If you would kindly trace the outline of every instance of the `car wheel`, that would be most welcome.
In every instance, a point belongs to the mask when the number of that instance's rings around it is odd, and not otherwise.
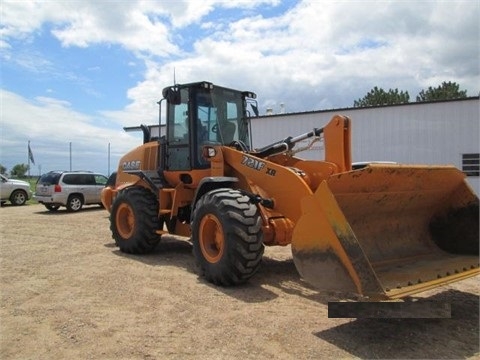
[[[11,195],[10,200],[12,204],[17,206],[26,204],[27,198],[27,194],[22,190],[15,190]]]
[[[75,212],[80,211],[83,205],[83,199],[78,195],[71,195],[68,200],[67,203],[67,211],[71,212]]]
[[[47,204],[45,204],[45,206],[48,210],[54,212],[52,211],[57,211],[60,207],[59,205]]]

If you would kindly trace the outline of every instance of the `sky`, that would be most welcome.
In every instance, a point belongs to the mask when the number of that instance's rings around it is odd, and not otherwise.
[[[480,89],[480,1],[364,1],[196,0],[84,0],[54,1],[0,0],[0,163],[10,171],[15,164],[28,164],[28,141],[34,158],[29,174],[36,175],[52,170],[90,170],[108,174],[115,170],[121,155],[142,143],[140,133],[126,133],[122,127],[158,123],[158,102],[164,87],[177,83],[208,81],[221,86],[256,92],[261,115],[270,107],[274,113],[281,112],[281,103],[287,113],[352,107],[354,101],[364,96],[374,87],[408,91],[413,102],[420,90],[438,86],[444,81],[454,81],[470,96],[478,96]]]

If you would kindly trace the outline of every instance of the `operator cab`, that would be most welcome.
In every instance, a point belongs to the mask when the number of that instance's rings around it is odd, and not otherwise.
[[[249,102],[252,106],[253,111],[257,114],[256,109],[255,94],[251,92],[242,92],[217,86],[207,82],[199,82],[168,87],[163,90],[163,96],[167,103],[167,116],[166,151],[165,168],[171,171],[180,171],[209,168],[210,164],[202,157],[202,147],[207,144],[228,146],[234,144],[240,144],[247,149],[251,149],[251,144],[247,119],[250,115],[246,108]]]

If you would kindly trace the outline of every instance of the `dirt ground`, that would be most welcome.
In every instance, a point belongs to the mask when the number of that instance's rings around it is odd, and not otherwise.
[[[55,213],[48,213],[42,205],[8,206],[0,208],[0,288],[1,292],[0,325],[0,359],[296,359],[446,359],[479,358],[479,277],[473,278],[423,294],[431,300],[449,302],[452,308],[452,319],[328,319],[327,303],[338,299],[313,289],[300,280],[292,261],[289,248],[267,248],[261,270],[247,285],[233,288],[222,288],[211,285],[197,276],[190,242],[166,237],[154,253],[146,256],[134,256],[121,253],[114,245],[109,229],[108,212],[96,206],[71,215],[62,209]]]

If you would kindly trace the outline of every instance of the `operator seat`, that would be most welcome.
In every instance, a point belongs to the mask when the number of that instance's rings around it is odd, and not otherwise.
[[[226,121],[221,124],[220,130],[223,142],[223,144],[229,144],[233,142],[236,129],[236,125],[232,122],[228,121]]]

